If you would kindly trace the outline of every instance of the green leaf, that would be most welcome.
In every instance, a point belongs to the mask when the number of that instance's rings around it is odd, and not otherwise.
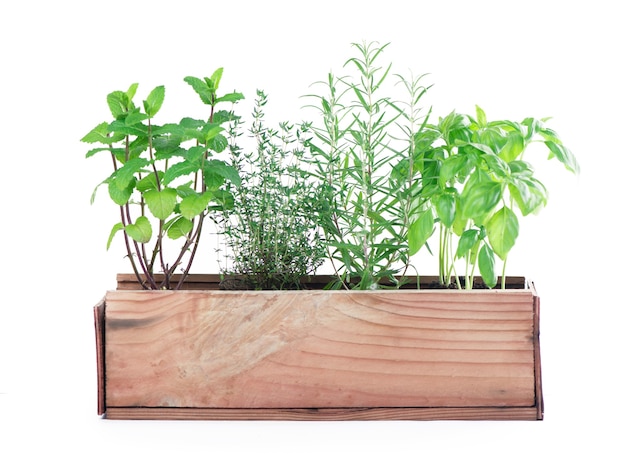
[[[126,94],[121,91],[113,91],[107,95],[107,104],[111,113],[115,119],[122,117],[128,110],[128,98]]]
[[[215,95],[215,89],[209,87],[206,81],[200,79],[192,76],[188,76],[183,79],[190,85],[199,96],[203,103],[209,105],[214,105]]]
[[[160,109],[163,103],[165,94],[165,87],[161,85],[156,87],[151,91],[146,100],[144,100],[144,109],[149,118],[153,118],[157,113]]]
[[[453,224],[455,219],[456,209],[456,203],[455,196],[450,193],[444,193],[435,197],[434,201],[437,214],[440,220],[446,228],[451,228]]]
[[[470,229],[463,232],[459,239],[456,254],[456,258],[463,258],[468,252],[472,250],[480,238],[480,231],[475,229]]]
[[[506,260],[508,253],[514,246],[519,233],[519,225],[518,220],[514,212],[509,207],[503,207],[492,216],[485,227],[486,227],[488,237],[491,246],[500,259]]]
[[[182,237],[186,237],[193,228],[193,223],[189,220],[183,216],[179,216],[173,220],[173,222],[169,223],[166,228],[167,234],[170,239],[175,240]]]
[[[416,221],[409,226],[408,235],[409,255],[411,256],[417,253],[426,243],[433,233],[434,227],[434,217],[431,209],[428,209],[419,216]]]
[[[234,92],[232,93],[228,93],[216,99],[216,103],[223,102],[229,102],[234,103],[240,100],[244,100],[244,95],[242,93]]]
[[[479,127],[483,128],[487,125],[488,121],[487,120],[486,115],[483,109],[477,105],[475,106],[477,121]]]
[[[237,169],[219,160],[209,160],[205,162],[203,171],[207,187],[213,187],[210,189],[216,189],[220,187],[225,179],[230,181],[237,186],[240,186],[241,180],[239,173]],[[215,176],[221,177],[222,181],[217,186],[213,186],[208,182],[215,183]]]
[[[110,197],[116,205],[122,206],[126,204],[129,200],[132,195],[135,185],[135,180],[134,178],[125,186],[120,187],[114,178],[108,180],[108,192]]]
[[[157,175],[153,172],[151,172],[148,174],[137,183],[136,187],[139,192],[143,192],[154,189],[158,189],[159,185],[157,181]],[[158,177],[162,179],[163,175],[162,172],[158,171]]]
[[[483,281],[489,288],[493,288],[497,282],[497,277],[495,273],[495,259],[494,254],[492,250],[486,242],[480,250],[478,257],[479,270],[482,277]]]
[[[196,216],[202,213],[207,207],[212,198],[212,194],[209,192],[202,193],[198,193],[185,197],[180,203],[180,211],[181,215],[188,219],[192,219]]]
[[[80,141],[87,143],[97,143],[108,144],[112,142],[108,135],[108,130],[109,124],[106,122],[102,122],[93,129],[83,137]]]
[[[548,196],[547,190],[543,184],[534,178],[513,178],[508,186],[511,197],[519,208],[522,215],[526,216],[539,210],[547,204]]]
[[[490,212],[498,203],[502,199],[503,193],[503,184],[493,181],[484,181],[466,185],[462,195],[462,202],[464,217],[478,220]]]
[[[505,144],[502,148],[499,154],[500,158],[507,162],[510,162],[515,160],[521,155],[525,148],[525,142],[523,137],[520,133],[516,132],[512,132],[507,135],[507,139]]]
[[[141,243],[146,243],[150,241],[152,234],[152,227],[150,222],[148,218],[144,216],[137,217],[136,223],[127,225],[125,229],[126,233],[135,241]]]
[[[163,184],[168,185],[174,180],[182,176],[188,175],[197,171],[199,167],[199,163],[185,160],[177,163],[169,167],[165,173],[163,177]]]
[[[175,189],[171,188],[166,188],[161,191],[153,190],[146,191],[143,195],[147,205],[151,212],[157,219],[164,220],[173,213],[177,203],[177,193]]]
[[[223,67],[220,67],[215,70],[211,76],[210,81],[215,92],[219,88],[219,84],[220,84],[223,73]]]
[[[547,140],[543,142],[549,148],[550,152],[550,158],[555,157],[570,171],[576,174],[580,173],[580,168],[576,159],[573,153],[569,149],[562,145],[556,143],[552,141]]]
[[[108,251],[109,249],[113,239],[117,232],[124,229],[124,227],[122,223],[121,222],[116,224],[115,224],[112,228],[107,241],[106,248]]]

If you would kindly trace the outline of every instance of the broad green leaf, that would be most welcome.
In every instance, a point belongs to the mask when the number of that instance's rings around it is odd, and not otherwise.
[[[157,175],[153,172],[151,172],[148,174],[137,183],[136,187],[139,192],[144,192],[153,189],[158,189],[159,185],[157,181]],[[159,179],[162,179],[163,173],[159,171],[158,174]]]
[[[108,192],[110,197],[116,205],[122,206],[126,204],[129,200],[134,190],[135,184],[135,179],[133,178],[129,184],[120,188],[116,182],[114,178],[108,180]]]
[[[151,212],[157,219],[164,220],[173,213],[177,203],[177,193],[175,189],[171,188],[166,188],[160,191],[154,190],[146,191],[143,195],[147,205]]]
[[[175,240],[182,237],[186,237],[191,231],[193,227],[193,223],[188,219],[182,216],[179,216],[171,223],[166,227],[167,234],[169,238]]]
[[[149,242],[152,236],[152,227],[150,222],[148,218],[144,216],[137,217],[136,223],[127,225],[125,228],[126,233],[135,241],[141,243],[145,243]]]
[[[453,224],[455,219],[456,209],[456,203],[455,196],[450,193],[444,193],[435,197],[434,201],[437,214],[442,224],[448,228],[451,228]]]
[[[165,173],[163,177],[163,184],[168,185],[174,180],[182,176],[188,175],[196,172],[199,168],[199,163],[186,160],[177,163],[169,167]]]
[[[497,277],[495,273],[495,259],[494,254],[492,250],[486,242],[481,248],[479,252],[478,259],[479,270],[481,275],[484,282],[489,288],[493,288],[497,282]]]
[[[408,235],[409,255],[411,256],[417,253],[426,243],[433,233],[434,225],[434,217],[431,209],[428,209],[419,216],[416,221],[409,226]]]
[[[212,193],[208,192],[204,192],[187,196],[180,202],[180,211],[181,215],[188,219],[192,219],[196,216],[202,213],[207,207],[212,198]]]
[[[135,158],[128,161],[121,167],[115,172],[115,183],[118,189],[122,190],[126,188],[129,184],[133,183],[133,187],[136,179],[136,174],[142,171],[145,166],[149,164],[148,160],[139,158]]]
[[[133,109],[133,110],[129,112],[124,120],[125,125],[130,128],[140,123],[149,118],[149,116],[141,112],[137,109]],[[145,134],[142,130],[140,134]]]
[[[219,160],[207,160],[204,165],[203,172],[206,179],[211,180],[212,176],[216,175],[230,181],[237,186],[240,186],[241,180],[239,173],[237,169]],[[223,181],[217,186],[215,186],[211,189],[216,189],[220,187]],[[211,186],[208,182],[207,187]]]
[[[160,109],[163,103],[165,94],[165,87],[161,85],[156,87],[151,91],[146,100],[144,100],[144,109],[149,118],[153,118],[157,113]]]
[[[578,174],[580,170],[578,163],[573,153],[569,149],[564,146],[560,144],[555,143],[552,141],[547,140],[543,142],[549,148],[550,152],[550,157],[555,157],[570,171],[576,174]]]
[[[113,91],[107,95],[107,103],[110,110],[114,118],[117,119],[124,116],[129,110],[131,101],[126,93],[119,91]]]
[[[226,137],[220,134],[218,134],[210,141],[208,145],[211,149],[217,153],[220,153],[224,151],[228,146],[228,141]]]
[[[499,210],[491,217],[486,226],[487,233],[491,247],[501,260],[506,260],[508,254],[514,245],[519,233],[519,225],[517,217],[513,211],[506,206]]]
[[[466,185],[462,195],[462,202],[464,217],[474,219],[480,219],[491,211],[498,203],[502,199],[503,193],[503,184],[493,181],[485,181]]]
[[[500,158],[507,162],[510,162],[515,160],[521,155],[525,148],[525,142],[523,137],[520,133],[516,132],[512,132],[507,135],[507,139],[506,143],[499,153]]]
[[[106,248],[108,251],[109,249],[113,239],[117,232],[121,231],[119,230],[124,230],[124,226],[121,222],[116,224],[112,227],[112,228],[107,241]]]
[[[489,168],[497,177],[504,178],[508,177],[510,174],[510,169],[508,164],[504,160],[497,156],[489,155],[484,155],[483,158]]]
[[[459,239],[456,254],[456,258],[462,258],[469,253],[479,240],[480,238],[480,232],[475,229],[470,229],[463,232]]]
[[[545,186],[537,180],[533,178],[514,178],[508,186],[512,198],[523,216],[536,212],[547,204],[548,195]]]

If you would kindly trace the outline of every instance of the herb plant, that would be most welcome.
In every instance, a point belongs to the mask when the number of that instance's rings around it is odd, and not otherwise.
[[[258,90],[249,131],[254,143],[254,151],[245,151],[239,144],[242,133],[240,119],[235,119],[229,131],[232,163],[241,175],[241,184],[232,186],[233,204],[217,216],[220,234],[224,237],[227,264],[221,270],[227,277],[223,282],[223,288],[266,289],[297,289],[301,287],[301,278],[311,273],[322,263],[325,252],[321,241],[319,225],[320,196],[319,185],[310,181],[300,167],[305,150],[304,139],[308,136],[309,128],[307,124],[296,126],[288,122],[281,122],[277,130],[266,124],[264,110],[269,99],[262,90]]]
[[[86,153],[87,158],[101,152],[110,154],[113,170],[95,189],[92,198],[93,203],[98,187],[107,185],[110,199],[119,207],[120,221],[112,227],[107,245],[107,249],[117,233],[122,233],[128,258],[139,283],[146,289],[179,289],[188,274],[196,253],[201,236],[204,220],[208,212],[223,209],[229,198],[222,188],[226,180],[236,187],[240,180],[236,169],[216,157],[229,145],[224,134],[226,123],[236,118],[232,111],[215,110],[222,103],[235,103],[244,97],[235,91],[218,97],[217,93],[223,71],[220,67],[209,77],[203,79],[192,77],[184,78],[209,108],[207,119],[184,118],[178,123],[156,124],[154,120],[164,101],[166,87],[158,86],[149,93],[141,108],[133,102],[139,84],[132,84],[127,91],[114,91],[107,96],[107,103],[114,120],[99,124],[80,141],[99,145]],[[173,275],[180,270],[181,276],[173,283]]]
[[[450,286],[454,277],[458,288],[472,288],[476,272],[480,272],[484,283],[491,288],[497,284],[496,257],[502,261],[501,287],[505,288],[507,258],[517,239],[519,232],[519,217],[538,212],[547,202],[547,189],[535,175],[534,167],[524,158],[526,149],[534,142],[543,143],[548,151],[548,157],[557,159],[571,172],[577,173],[579,169],[574,155],[563,144],[556,132],[546,126],[546,121],[529,118],[517,123],[509,120],[488,121],[484,111],[477,105],[475,117],[454,112],[440,119],[437,125],[429,125],[424,135],[429,145],[417,153],[414,162],[416,170],[423,173],[423,189],[421,194],[428,199],[427,207],[410,227],[409,238],[411,252],[417,252],[430,238],[434,231],[438,231],[439,280],[443,286]],[[456,269],[456,260],[462,260],[466,265],[460,273]]]
[[[314,84],[322,87],[323,92],[306,96],[316,101],[309,105],[319,112],[322,122],[313,127],[315,138],[308,143],[312,153],[311,170],[325,185],[326,215],[321,218],[327,244],[328,256],[337,278],[336,287],[367,289],[376,289],[384,283],[396,287],[401,284],[409,266],[409,228],[421,210],[419,174],[414,172],[411,158],[421,140],[420,135],[425,129],[426,118],[419,104],[428,88],[420,83],[422,76],[409,80],[396,75],[406,94],[406,102],[396,102],[391,99],[385,86],[390,78],[391,64],[381,67],[378,63],[387,44],[380,46],[376,43],[353,44],[359,53],[344,64],[355,71],[355,76],[350,75],[338,77],[329,72],[327,81]],[[392,179],[390,175],[393,167],[397,167]]]

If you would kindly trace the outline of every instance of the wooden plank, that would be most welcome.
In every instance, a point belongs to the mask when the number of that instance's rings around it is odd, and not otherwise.
[[[94,306],[94,320],[96,339],[97,378],[98,380],[97,393],[98,395],[97,400],[98,414],[101,415],[106,411],[105,394],[105,372],[104,351],[105,305],[104,299]]]
[[[269,416],[268,409],[283,414],[283,409],[298,410],[297,416],[311,413],[310,408],[343,407],[323,412],[328,416],[351,417],[367,408],[376,408],[366,416],[451,417],[496,416],[505,408],[513,409],[506,417],[528,416],[529,409],[537,420],[539,384],[536,379],[538,360],[534,290],[398,291],[354,292],[333,291],[233,292],[112,291],[106,295],[106,401],[108,418],[142,409],[158,417],[161,410],[196,408],[215,417],[222,410],[234,410],[229,417]],[[183,305],[188,311],[178,312]]]
[[[536,407],[514,407],[444,408],[439,407],[427,408],[332,408],[310,409],[223,409],[215,408],[210,409],[198,408],[116,408],[108,408],[106,418],[113,420],[260,420],[309,421],[322,420],[328,421],[409,420],[511,420],[530,421],[537,420]]]

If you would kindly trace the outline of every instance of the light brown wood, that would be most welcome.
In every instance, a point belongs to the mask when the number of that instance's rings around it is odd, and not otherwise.
[[[100,379],[105,382],[105,407],[99,412],[110,418],[317,419],[542,419],[538,325],[538,298],[532,286],[528,289],[455,291],[419,290],[356,292],[311,290],[305,291],[143,291],[121,290],[108,292],[105,299],[104,340],[104,367]]]

